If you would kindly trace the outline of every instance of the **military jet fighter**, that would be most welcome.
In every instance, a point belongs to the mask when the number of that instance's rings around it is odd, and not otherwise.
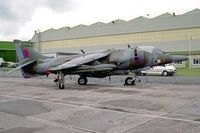
[[[185,56],[177,55],[170,55],[163,52],[157,48],[153,47],[132,47],[128,46],[127,48],[123,49],[108,49],[104,51],[100,51],[91,53],[86,53],[82,50],[82,54],[72,55],[67,56],[63,57],[51,58],[45,56],[33,49],[29,47],[23,47],[19,46],[24,42],[18,40],[14,40],[15,45],[18,58],[20,65],[15,69],[21,69],[22,75],[25,78],[30,78],[36,76],[55,74],[57,78],[53,81],[58,83],[59,89],[64,89],[65,75],[80,75],[78,80],[78,84],[83,85],[87,85],[87,77],[103,78],[108,76],[117,75],[126,75],[131,72],[133,73],[133,76],[125,78],[125,84],[130,85],[134,84],[135,80],[134,72],[138,71],[144,68],[176,62],[183,61],[189,59]]]

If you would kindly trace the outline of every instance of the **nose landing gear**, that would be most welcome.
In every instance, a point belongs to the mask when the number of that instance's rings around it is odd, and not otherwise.
[[[125,85],[135,85],[135,79],[132,77],[127,77],[125,80],[124,86]]]
[[[141,81],[138,75],[138,74],[133,72],[132,75],[134,76],[130,77],[127,77],[125,80],[124,86],[125,85],[135,85],[135,81],[138,80],[139,83]]]

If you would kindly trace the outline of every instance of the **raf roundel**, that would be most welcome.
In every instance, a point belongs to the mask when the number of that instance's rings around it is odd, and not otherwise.
[[[23,56],[26,58],[30,58],[30,56],[29,52],[27,48],[23,49]]]

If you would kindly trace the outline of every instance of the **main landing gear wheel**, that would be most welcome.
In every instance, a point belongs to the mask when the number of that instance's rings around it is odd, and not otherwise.
[[[64,83],[59,83],[59,89],[64,89],[65,88]]]
[[[65,80],[64,76],[66,76],[60,71],[58,71],[58,74],[54,81],[57,85],[58,84],[59,89],[64,89],[65,88],[64,84]]]
[[[131,77],[127,77],[125,80],[125,84],[123,85],[135,85],[135,79],[134,79]]]
[[[81,85],[86,85],[88,81],[86,77],[80,77],[78,80],[78,84]]]

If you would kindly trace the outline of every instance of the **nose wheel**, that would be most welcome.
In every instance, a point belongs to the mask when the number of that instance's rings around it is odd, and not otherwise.
[[[137,71],[133,71],[131,72],[132,76],[133,77],[127,77],[125,80],[124,86],[125,85],[135,85],[135,83],[136,79],[139,83],[141,81],[139,77],[139,73]]]
[[[135,78],[129,77],[128,76],[125,80],[124,86],[125,85],[135,85]]]

